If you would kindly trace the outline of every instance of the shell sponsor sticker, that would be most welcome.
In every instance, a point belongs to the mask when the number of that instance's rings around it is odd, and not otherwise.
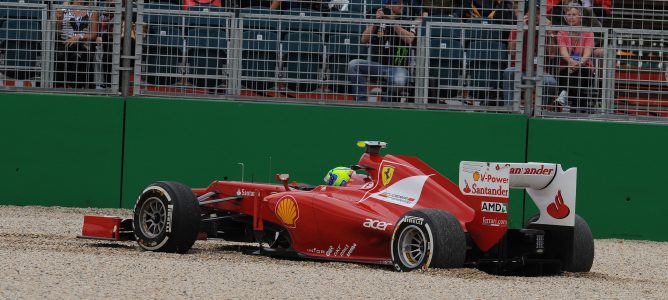
[[[276,214],[283,223],[285,225],[292,228],[296,227],[296,222],[299,217],[299,211],[298,206],[295,200],[292,196],[285,196],[279,200],[276,206]]]
[[[508,198],[509,194],[509,177],[510,169],[507,164],[464,161],[460,163],[459,186],[463,194],[468,195],[492,197],[504,198]]]

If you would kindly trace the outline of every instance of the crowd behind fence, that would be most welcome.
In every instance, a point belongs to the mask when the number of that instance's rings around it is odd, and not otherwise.
[[[134,3],[131,36],[132,69],[129,84],[133,95],[148,95],[272,101],[287,101],[523,113],[551,117],[630,120],[664,122],[668,119],[668,58],[666,18],[668,11],[665,1],[536,0],[535,35],[529,33],[531,2],[490,0],[330,0],[326,2],[288,1],[231,1],[175,0],[166,2]],[[14,0],[0,2],[0,90],[37,91],[116,95],[120,93],[125,0],[69,1]]]

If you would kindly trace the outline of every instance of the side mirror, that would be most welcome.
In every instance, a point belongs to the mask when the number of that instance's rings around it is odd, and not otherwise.
[[[286,190],[287,191],[291,190],[290,189],[288,185],[288,182],[290,178],[290,175],[288,174],[276,174],[276,180],[281,181]]]

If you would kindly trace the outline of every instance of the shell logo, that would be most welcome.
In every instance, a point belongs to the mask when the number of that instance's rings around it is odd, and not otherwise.
[[[473,174],[473,177],[474,181],[478,181],[479,180],[481,176],[479,172],[477,171],[476,170]]]
[[[286,226],[295,228],[296,222],[299,216],[299,212],[297,204],[294,198],[290,196],[282,197],[278,202],[276,206],[276,214],[278,217]]]

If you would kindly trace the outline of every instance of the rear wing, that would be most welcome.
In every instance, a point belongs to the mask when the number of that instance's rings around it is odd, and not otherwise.
[[[574,226],[575,214],[577,168],[571,168],[564,171],[560,164],[546,163],[501,163],[462,161],[460,165],[459,180],[459,188],[464,195],[509,199],[509,188],[524,188],[540,211],[540,217],[533,224],[568,226]]]

